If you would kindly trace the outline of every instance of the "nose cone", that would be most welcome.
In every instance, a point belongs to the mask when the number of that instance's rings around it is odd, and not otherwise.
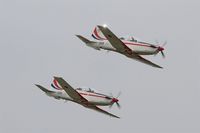
[[[120,101],[116,98],[112,98],[112,101],[110,102],[114,103]]]
[[[162,47],[158,47],[159,52],[160,51],[163,51],[165,49]]]

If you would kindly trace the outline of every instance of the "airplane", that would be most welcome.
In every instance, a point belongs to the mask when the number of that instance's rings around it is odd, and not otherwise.
[[[110,116],[116,118],[121,118],[104,110],[98,107],[99,106],[107,106],[112,107],[113,104],[116,103],[117,107],[120,108],[120,104],[117,102],[119,101],[118,98],[120,94],[120,92],[117,97],[109,96],[98,92],[93,90],[90,88],[79,88],[75,89],[70,85],[61,77],[54,77],[53,83],[51,85],[53,88],[57,90],[58,91],[55,91],[49,90],[40,85],[36,84],[35,85],[48,95],[48,96],[53,97],[56,99],[61,99],[79,104],[87,108],[92,109]]]
[[[92,34],[92,36],[95,40],[96,41],[92,41],[80,35],[76,35],[79,39],[83,41],[86,45],[95,49],[98,50],[104,49],[105,50],[117,52],[124,55],[128,57],[136,60],[154,67],[159,68],[164,68],[142,57],[141,55],[155,55],[160,52],[161,52],[162,56],[165,57],[164,53],[164,49],[162,46],[156,45],[138,40],[133,37],[123,37],[119,38],[105,25],[102,26],[98,25],[97,25],[94,30]],[[164,46],[166,43],[166,42],[162,45]]]

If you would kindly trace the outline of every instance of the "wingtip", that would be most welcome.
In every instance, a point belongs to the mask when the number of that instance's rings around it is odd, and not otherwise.
[[[79,38],[81,35],[75,34],[75,36]]]
[[[41,85],[37,84],[33,84],[38,87]]]
[[[97,25],[97,27],[101,29],[102,28],[104,27],[100,25]]]
[[[33,84],[36,86],[41,89],[42,87],[42,86],[38,84]]]
[[[121,119],[121,118],[117,116],[116,118]]]
[[[63,77],[53,76],[54,79],[61,79]]]
[[[53,76],[54,79],[59,78],[57,76]]]
[[[156,68],[158,68],[163,69],[163,67],[156,64],[151,65]]]
[[[115,118],[120,119],[120,117],[115,115],[111,115],[111,117]]]
[[[77,35],[77,33],[75,36],[80,39],[82,40],[83,37],[81,35]]]

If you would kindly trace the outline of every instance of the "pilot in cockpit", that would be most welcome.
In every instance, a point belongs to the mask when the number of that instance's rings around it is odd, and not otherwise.
[[[90,88],[88,88],[87,92],[95,92]]]
[[[135,40],[133,36],[132,38],[131,36],[130,41],[135,42],[137,42],[136,38]]]
[[[137,41],[134,37],[130,36],[132,37],[126,37],[128,38],[122,37],[119,39],[124,40],[135,42],[137,42]]]

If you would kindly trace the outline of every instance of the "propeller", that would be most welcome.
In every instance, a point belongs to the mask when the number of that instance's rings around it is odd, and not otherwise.
[[[163,51],[161,51],[161,54],[164,59],[165,57],[165,55]]]
[[[116,103],[117,107],[120,109],[121,109],[121,105],[117,102]]]
[[[159,46],[158,49],[158,53],[159,51],[164,59],[165,57],[164,51],[163,53],[164,48]]]
[[[116,99],[117,97],[118,99],[121,94],[121,90],[117,95]]]
[[[167,43],[167,41],[165,41],[162,46],[157,45],[159,46],[157,47],[158,49],[157,48],[158,52],[160,52],[163,58],[165,58],[165,55],[163,51],[164,49],[164,47]],[[160,42],[156,41],[155,40],[156,44],[160,44],[158,43]]]
[[[112,93],[111,92],[112,102],[111,100],[112,104],[108,107],[111,108],[112,108],[112,107],[115,102],[117,106],[120,110],[121,106],[118,101],[120,101],[118,99],[121,94],[121,92],[119,92],[116,97],[113,97]]]

